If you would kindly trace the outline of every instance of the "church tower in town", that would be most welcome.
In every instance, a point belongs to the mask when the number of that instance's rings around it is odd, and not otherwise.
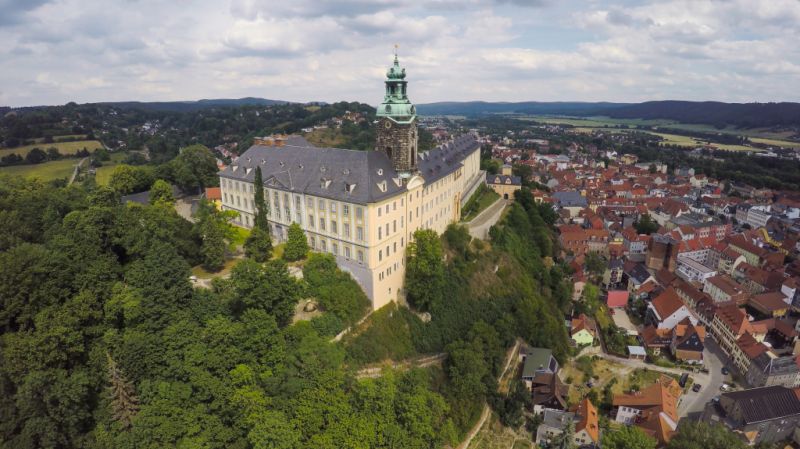
[[[407,97],[407,85],[405,69],[400,67],[397,56],[396,50],[393,65],[387,72],[385,83],[385,94],[383,102],[377,108],[378,125],[375,150],[384,152],[392,162],[394,169],[405,179],[409,178],[417,171],[417,134],[416,109]]]

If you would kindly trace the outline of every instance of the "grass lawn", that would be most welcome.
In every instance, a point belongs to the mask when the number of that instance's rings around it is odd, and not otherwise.
[[[43,181],[48,181],[63,178],[68,179],[71,175],[75,166],[81,159],[68,158],[55,161],[45,162],[40,164],[30,165],[18,165],[14,166],[0,167],[0,174],[7,174],[13,176],[32,177],[37,178]]]
[[[123,162],[127,155],[126,153],[116,152],[110,154],[110,161],[103,162],[103,166],[96,168],[95,181],[98,185],[104,186],[109,184],[111,174],[116,165],[118,165]]]
[[[750,140],[755,143],[760,143],[768,145],[778,146],[788,148],[800,148],[800,142],[781,140],[776,139],[753,137],[749,137]]]
[[[49,148],[54,147],[63,155],[67,155],[74,154],[85,148],[90,152],[103,147],[99,141],[95,140],[90,140],[86,141],[64,142],[43,143],[21,146],[13,148],[6,148],[0,149],[0,157],[1,157],[14,153],[24,158],[33,148],[39,148],[45,151]]]
[[[633,386],[641,390],[655,383],[664,373],[650,369],[634,368],[603,359],[592,360],[582,357],[571,360],[562,367],[559,374],[564,383],[569,379],[573,382],[569,385],[568,400],[570,404],[574,404],[581,400],[589,391],[594,390],[601,395],[605,386],[615,378],[616,382],[611,389],[614,395],[630,391]],[[594,376],[591,380],[593,384],[592,389],[586,386],[585,366],[590,362]],[[677,379],[678,376],[668,375]]]
[[[345,138],[340,129],[330,128],[325,128],[323,129],[316,129],[309,133],[305,133],[303,136],[312,144],[319,147],[338,148],[343,146],[345,142]]]
[[[217,272],[210,272],[204,269],[202,265],[199,265],[192,268],[192,275],[196,276],[199,279],[209,279],[224,276],[228,274],[235,265],[239,263],[243,259],[228,259],[225,263],[223,268]]]
[[[462,221],[470,221],[492,204],[500,197],[495,191],[482,185],[472,196],[465,205],[462,211]]]
[[[500,422],[496,414],[492,413],[480,430],[475,436],[468,447],[468,449],[525,449],[534,447],[530,441],[530,435],[526,432],[523,434],[517,432],[513,429],[503,426]]]

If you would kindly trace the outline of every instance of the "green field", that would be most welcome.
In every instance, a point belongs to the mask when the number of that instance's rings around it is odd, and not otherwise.
[[[45,151],[49,148],[54,147],[63,155],[72,155],[85,148],[90,152],[103,147],[103,146],[98,140],[83,140],[85,141],[45,143],[26,145],[13,148],[4,148],[0,149],[0,157],[15,153],[23,158],[34,148],[39,148]]]
[[[70,158],[33,165],[21,165],[4,167],[0,167],[0,174],[6,174],[14,176],[30,177],[34,177],[44,181],[48,181],[63,178],[69,178],[74,170],[74,166],[81,160],[79,159]]]
[[[686,124],[668,120],[617,119],[601,116],[586,117],[550,116],[533,115],[519,118],[523,120],[536,121],[542,123],[570,125],[576,127],[573,131],[581,133],[590,133],[596,130],[608,132],[624,132],[626,129],[614,129],[613,127],[618,125],[664,127],[673,130],[679,130],[737,135],[747,136],[751,141],[770,145],[781,146],[789,148],[800,148],[800,142],[785,140],[793,133],[789,132],[776,132],[766,129],[738,129],[730,126],[722,129],[717,128],[711,125],[699,124]],[[704,144],[699,140],[691,137],[673,133],[665,133],[640,130],[665,137],[666,143],[692,147]],[[717,148],[733,151],[759,151],[756,149],[741,145],[729,144],[714,144]]]
[[[103,166],[96,168],[95,178],[95,182],[99,185],[103,186],[108,185],[110,178],[112,172],[115,166],[123,162],[127,155],[126,153],[111,153],[110,157],[110,161],[103,162]]]

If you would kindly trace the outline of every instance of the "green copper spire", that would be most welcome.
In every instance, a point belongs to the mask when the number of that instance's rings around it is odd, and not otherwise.
[[[389,69],[386,74],[385,87],[386,90],[383,102],[378,107],[376,113],[378,117],[386,117],[398,123],[408,123],[415,119],[416,109],[407,97],[407,85],[405,68],[402,68],[399,63],[395,46],[394,64]]]

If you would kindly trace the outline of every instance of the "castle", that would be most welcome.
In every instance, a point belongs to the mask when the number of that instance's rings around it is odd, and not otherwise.
[[[384,101],[377,108],[377,134],[374,152],[314,147],[301,137],[259,139],[234,162],[219,173],[223,209],[238,211],[237,225],[250,228],[254,222],[254,188],[262,188],[269,205],[268,221],[274,241],[285,241],[289,225],[296,222],[303,228],[312,250],[331,253],[342,270],[349,272],[364,290],[376,309],[396,299],[404,280],[406,246],[416,230],[429,228],[441,234],[449,224],[459,220],[462,206],[483,180],[480,168],[480,145],[473,135],[463,135],[428,152],[418,153],[416,109],[408,98],[406,74],[396,56],[386,76]],[[264,186],[254,186],[255,167],[261,167]]]

